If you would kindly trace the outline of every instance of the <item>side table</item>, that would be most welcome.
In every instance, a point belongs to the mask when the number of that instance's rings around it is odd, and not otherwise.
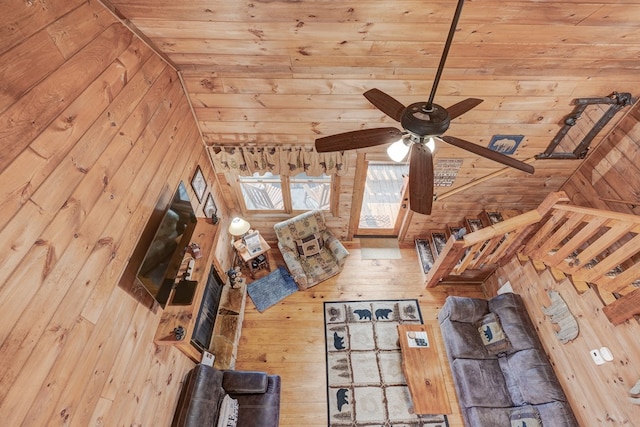
[[[249,270],[251,277],[255,280],[255,272],[264,269],[271,271],[268,254],[270,247],[267,242],[263,239],[262,235],[259,235],[260,245],[260,250],[250,253],[247,248],[240,239],[234,242],[234,249],[243,263]]]

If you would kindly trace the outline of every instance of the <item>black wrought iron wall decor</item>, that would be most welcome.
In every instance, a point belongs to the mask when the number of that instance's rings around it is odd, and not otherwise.
[[[536,159],[581,159],[585,158],[590,147],[591,142],[595,137],[609,122],[615,115],[619,111],[626,106],[633,104],[637,100],[629,93],[622,93],[614,92],[607,97],[595,98],[577,98],[572,101],[575,107],[572,113],[567,116],[564,120],[564,125],[557,134],[544,152],[535,156]],[[587,108],[596,105],[609,105],[609,107],[600,118],[586,134],[572,151],[563,151],[561,143],[572,128],[576,125]]]

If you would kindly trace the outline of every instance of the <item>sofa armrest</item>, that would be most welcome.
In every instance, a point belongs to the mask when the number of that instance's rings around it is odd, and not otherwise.
[[[290,248],[281,244],[282,243],[278,242],[278,246],[281,252],[284,261],[292,277],[297,284],[302,288],[306,288],[308,284],[308,280],[303,268],[299,261],[297,252]]]
[[[465,297],[448,296],[442,308],[438,314],[439,323],[443,323],[447,318],[451,321],[458,321],[468,323],[477,323],[483,316],[489,312],[488,307],[488,302],[482,299]]]
[[[281,378],[277,375],[269,375],[267,389],[265,393],[257,394],[229,394],[234,398],[238,400],[240,406],[237,427],[278,427],[279,421],[281,386]]]
[[[222,387],[228,394],[261,394],[267,392],[268,380],[268,376],[265,372],[245,371],[223,371]]]
[[[342,243],[331,233],[326,230],[323,233],[324,242],[326,247],[329,249],[336,259],[337,262],[340,267],[343,267],[347,257],[349,256],[349,253]]]
[[[223,372],[209,366],[198,364],[186,375],[180,394],[172,423],[172,427],[192,427],[206,425],[215,425],[218,418],[218,410],[220,402],[225,392],[222,387]]]

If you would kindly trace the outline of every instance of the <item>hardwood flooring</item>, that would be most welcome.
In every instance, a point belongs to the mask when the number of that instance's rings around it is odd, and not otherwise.
[[[258,312],[251,302],[247,303],[236,367],[239,370],[260,370],[278,374],[282,376],[281,427],[298,427],[302,425],[309,427],[327,427],[325,349],[323,303],[327,301],[418,298],[424,321],[434,320],[447,295],[451,294],[483,297],[482,290],[476,286],[441,287],[431,290],[425,289],[415,249],[411,248],[401,249],[402,258],[394,260],[361,260],[360,249],[356,246],[349,246],[351,254],[341,274],[305,291],[299,291],[262,313]],[[437,334],[445,376],[453,413],[449,417],[450,427],[463,426],[450,371],[441,337]],[[284,264],[277,250],[271,250],[272,266]]]
[[[325,345],[323,333],[323,301],[410,298],[418,299],[425,322],[435,319],[447,295],[485,297],[480,287],[469,285],[442,286],[426,290],[414,248],[402,248],[400,260],[362,260],[358,246],[350,246],[351,254],[341,274],[308,290],[295,293],[263,313],[259,313],[251,302],[247,303],[236,369],[254,369],[280,374],[283,381],[280,426],[285,427],[301,426],[318,427],[327,425],[325,365]],[[581,426],[640,426],[640,406],[631,404],[628,399],[628,390],[640,377],[640,346],[637,339],[640,329],[636,320],[614,327],[608,322],[601,311],[602,304],[593,289],[579,296],[567,280],[557,283],[548,270],[537,272],[530,262],[521,263],[515,257],[482,285],[488,295],[494,295],[499,284],[510,281],[515,291],[523,296],[525,303],[546,351]],[[555,335],[555,328],[544,315],[540,307],[551,304],[546,292],[549,288],[559,291],[579,321],[580,331],[578,338],[568,344],[561,344]],[[450,427],[463,426],[449,365],[443,350],[440,358],[453,413],[449,417]],[[614,361],[597,367],[589,357],[589,349],[607,345],[614,354]],[[273,251],[272,263],[282,265],[278,251]],[[441,336],[437,333],[439,348],[444,349]]]

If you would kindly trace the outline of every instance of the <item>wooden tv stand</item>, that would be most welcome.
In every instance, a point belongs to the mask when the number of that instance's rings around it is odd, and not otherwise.
[[[207,281],[210,268],[215,268],[221,278],[226,279],[226,275],[214,256],[214,249],[219,227],[203,218],[198,218],[191,242],[196,243],[200,246],[202,257],[195,260],[191,278],[198,283],[192,302],[188,305],[170,305],[173,295],[173,291],[169,296],[168,303],[163,310],[154,340],[156,345],[170,345],[176,347],[195,362],[199,363],[201,359],[201,352],[191,344],[191,340]],[[234,288],[224,285],[209,351],[216,355],[215,367],[219,369],[230,369],[234,367],[246,299],[246,285],[238,285]],[[186,332],[183,340],[178,340],[174,332],[178,326],[182,326]],[[226,328],[221,325],[235,325],[235,329]],[[229,316],[235,317],[232,322],[224,318]]]

